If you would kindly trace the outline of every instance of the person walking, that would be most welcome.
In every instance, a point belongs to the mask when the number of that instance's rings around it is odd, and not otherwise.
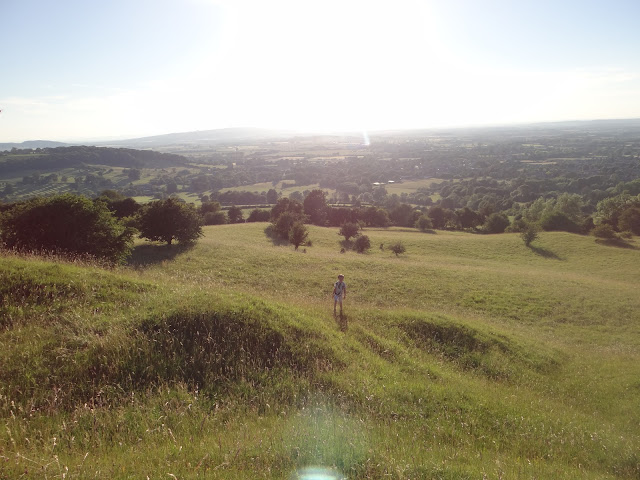
[[[334,317],[336,314],[336,310],[338,302],[340,306],[340,317],[343,313],[343,299],[346,298],[346,284],[344,281],[344,275],[339,273],[338,279],[334,284],[333,292],[334,304]]]

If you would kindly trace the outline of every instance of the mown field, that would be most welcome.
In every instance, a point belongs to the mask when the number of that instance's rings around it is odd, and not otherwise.
[[[271,240],[260,223],[205,227],[205,235],[193,249],[138,244],[129,265],[109,270],[90,265],[8,255],[0,257],[0,478],[189,478],[512,479],[631,479],[640,477],[640,424],[637,413],[640,396],[640,242],[633,238],[625,248],[598,243],[591,237],[546,232],[527,249],[517,234],[477,235],[454,232],[421,233],[411,229],[366,229],[374,248],[367,254],[344,252],[336,229],[309,227],[313,244],[299,251]],[[345,273],[348,290],[344,318],[333,318],[330,292],[337,273]],[[384,247],[399,239],[408,252],[397,257]],[[295,474],[310,466],[325,468],[324,474]]]

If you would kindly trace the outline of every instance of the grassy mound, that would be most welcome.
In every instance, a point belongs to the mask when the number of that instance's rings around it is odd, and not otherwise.
[[[536,372],[551,372],[561,364],[556,357],[558,353],[541,351],[539,346],[496,331],[456,320],[446,316],[438,316],[412,315],[404,318],[397,322],[397,327],[409,337],[420,348],[455,363],[465,370],[476,371],[490,378],[505,380],[526,374],[522,369]]]

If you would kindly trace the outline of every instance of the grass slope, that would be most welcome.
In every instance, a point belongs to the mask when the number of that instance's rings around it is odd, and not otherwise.
[[[350,478],[639,478],[640,425],[634,421],[640,396],[639,258],[637,239],[628,249],[599,245],[592,238],[549,232],[527,249],[517,235],[482,236],[459,233],[424,234],[410,229],[368,229],[374,248],[368,254],[342,253],[337,229],[311,228],[312,246],[300,251],[272,242],[264,233],[265,223],[205,227],[205,236],[192,250],[139,244],[129,266],[109,272],[97,267],[6,255],[0,259],[0,418],[0,478],[288,478],[295,470],[318,464]],[[333,318],[330,289],[338,272],[345,273],[349,291],[343,320]],[[398,257],[378,246],[402,240],[408,252]]]

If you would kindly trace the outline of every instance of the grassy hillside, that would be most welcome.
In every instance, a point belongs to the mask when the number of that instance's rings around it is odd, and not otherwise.
[[[337,229],[311,228],[313,246],[296,252],[291,246],[276,244],[264,234],[265,223],[205,227],[205,237],[191,250],[139,244],[129,266],[108,272],[95,266],[10,256],[0,257],[0,478],[287,478],[304,467],[321,466],[350,478],[442,479],[481,478],[639,478],[640,425],[635,421],[640,394],[640,259],[637,238],[625,249],[595,243],[594,238],[547,232],[528,249],[517,235],[482,236],[459,233],[424,234],[410,229],[368,229],[374,247],[368,254],[342,253]],[[346,275],[348,292],[343,319],[332,317],[331,285],[340,271]],[[381,246],[402,240],[408,252],[397,257]]]

